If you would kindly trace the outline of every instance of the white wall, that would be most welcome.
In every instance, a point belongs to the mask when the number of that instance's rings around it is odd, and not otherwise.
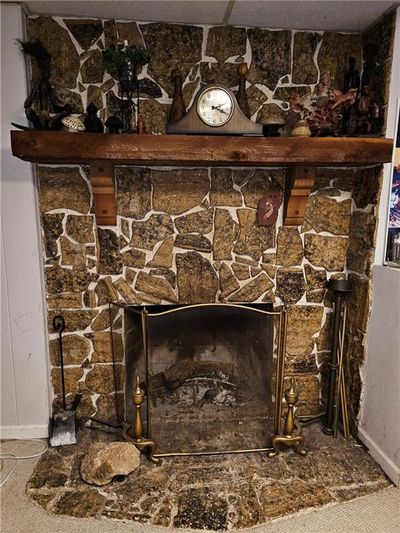
[[[369,324],[366,365],[364,369],[365,379],[362,408],[362,414],[359,431],[360,437],[367,446],[372,456],[382,467],[390,478],[399,486],[400,480],[400,426],[399,419],[400,397],[400,271],[394,268],[379,266],[374,266],[373,299],[372,312]]]
[[[22,8],[16,4],[1,4],[1,236],[1,438],[44,437],[48,435],[48,425],[50,410],[47,362],[48,358],[45,325],[45,312],[40,243],[35,182],[31,165],[14,158],[11,153],[10,138],[10,121],[26,124],[22,105],[27,95],[25,63],[15,43],[15,38],[24,38],[24,22]]]
[[[392,176],[391,164],[386,164],[384,170],[384,180],[379,209],[379,219],[375,263],[373,270],[372,307],[368,330],[366,357],[366,363],[363,369],[364,384],[360,412],[359,436],[369,449],[370,453],[396,485],[400,485],[400,425],[399,420],[400,398],[400,269],[382,266],[385,252],[388,209],[388,199]],[[386,137],[394,137],[397,108],[397,100],[400,96],[400,7],[397,12],[396,30]]]

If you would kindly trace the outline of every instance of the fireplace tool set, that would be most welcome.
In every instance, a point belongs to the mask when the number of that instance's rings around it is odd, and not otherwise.
[[[71,407],[67,410],[66,399],[65,384],[64,365],[63,342],[62,335],[65,328],[65,322],[63,316],[56,316],[53,320],[53,327],[58,333],[58,349],[60,361],[61,377],[62,403],[62,410],[56,413],[54,413],[51,422],[51,431],[50,444],[52,447],[66,445],[75,444],[76,440],[77,424],[76,411],[81,399],[81,394],[76,394]]]
[[[342,428],[344,437],[348,439],[349,433],[349,426],[347,404],[347,395],[344,368],[344,346],[346,322],[346,306],[343,307],[345,297],[352,292],[351,281],[344,279],[331,279],[328,283],[328,288],[333,292],[334,298],[334,318],[332,336],[332,344],[330,358],[328,362],[329,375],[328,387],[327,408],[323,428],[324,433],[337,437],[339,422],[339,414],[341,413]]]

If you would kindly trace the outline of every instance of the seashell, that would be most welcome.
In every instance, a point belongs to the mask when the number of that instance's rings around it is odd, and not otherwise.
[[[63,125],[67,130],[71,132],[84,131],[85,127],[83,123],[80,119],[75,117],[71,115],[64,117],[61,121]]]
[[[306,121],[304,120],[299,120],[295,125],[291,133],[291,136],[311,136],[311,131]]]

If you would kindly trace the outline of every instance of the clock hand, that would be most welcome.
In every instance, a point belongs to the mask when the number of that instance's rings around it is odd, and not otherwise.
[[[228,114],[228,112],[222,109],[221,110],[221,105],[224,105],[222,104],[221,104],[217,106],[212,106],[210,107],[214,110],[215,109],[219,111],[224,114]]]

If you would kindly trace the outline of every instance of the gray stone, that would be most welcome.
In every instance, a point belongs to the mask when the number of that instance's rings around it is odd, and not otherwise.
[[[211,303],[215,302],[218,289],[218,278],[215,271],[208,260],[204,258],[197,252],[189,252],[176,255],[177,273],[177,281],[179,298],[179,302],[183,304],[206,303]]]
[[[123,167],[117,167],[116,173],[117,195],[117,214],[136,219],[143,219],[151,209],[151,171],[147,168]]]
[[[201,204],[209,189],[209,181],[208,174],[206,169],[175,169],[173,170],[153,170],[152,174],[153,188],[153,208],[154,210],[177,215],[181,214]]]
[[[246,206],[255,209],[257,209],[261,198],[268,190],[271,186],[280,186],[284,179],[284,170],[271,169],[263,170],[258,169],[253,171],[252,171],[246,183],[242,188],[242,192],[244,197]]]
[[[46,254],[48,258],[57,256],[58,252],[57,240],[63,232],[62,222],[64,218],[64,214],[43,214],[41,217],[45,250]]]
[[[363,274],[369,275],[370,271],[370,267],[373,260],[374,246],[374,238],[376,223],[376,219],[373,213],[368,213],[356,211],[351,215],[351,222],[346,265],[348,269]]]
[[[50,294],[58,294],[66,292],[76,292],[86,290],[91,280],[91,274],[85,271],[82,271],[70,269],[64,269],[57,265],[45,269],[45,276],[47,285],[47,289]]]
[[[226,263],[222,263],[219,269],[219,276],[221,295],[221,299],[224,299],[235,291],[240,287],[239,283],[233,274],[231,269]]]
[[[206,50],[206,55],[216,58],[218,62],[222,63],[231,57],[241,55],[243,56],[246,52],[246,32],[245,28],[241,28],[229,26],[216,26],[210,28],[208,34]]]
[[[55,91],[58,100],[64,105],[68,104],[70,106],[72,114],[82,114],[84,110],[83,107],[82,96],[78,92],[63,88],[56,88]]]
[[[100,37],[103,32],[103,26],[101,21],[92,20],[88,19],[64,19],[64,22],[73,36],[78,42],[82,49],[86,50],[92,47]]]
[[[242,206],[242,198],[240,192],[233,188],[232,175],[232,170],[223,168],[215,168],[211,170],[211,181],[210,202],[211,206]]]
[[[94,242],[94,230],[93,232],[94,217],[91,215],[84,216],[74,215],[67,215],[66,231],[71,238],[78,242],[83,243],[90,243]]]
[[[361,42],[362,38],[361,34],[339,33],[329,31],[324,33],[321,47],[318,56],[318,61],[320,73],[329,72],[333,80],[333,87],[342,91],[343,83],[343,78],[346,67],[344,63],[344,58],[355,57],[355,69],[361,72],[362,65],[361,60]]]
[[[111,45],[116,45],[118,40],[117,33],[116,22],[113,20],[107,20],[105,21],[104,22],[104,33],[105,47],[107,48]]]
[[[90,447],[87,454],[83,457],[80,468],[80,472],[83,480],[87,483],[100,486],[110,483],[115,476],[120,475],[126,476],[140,466],[140,452],[133,443],[125,442],[115,442],[107,443],[95,442]]]
[[[215,211],[215,227],[213,239],[213,256],[214,260],[232,260],[232,251],[235,235],[236,224],[233,220],[228,210],[217,208]]]
[[[264,273],[262,273],[253,279],[232,295],[227,299],[231,302],[253,302],[259,299],[262,295],[273,287],[273,284],[269,277]]]
[[[87,183],[82,177],[78,168],[52,167],[45,167],[37,166],[39,185],[39,200],[40,208],[42,212],[50,211],[54,209],[70,209],[77,212],[88,213],[90,206],[90,196]]]
[[[305,234],[304,246],[305,252],[305,257],[315,266],[324,268],[328,271],[343,271],[345,263],[348,239],[344,237],[328,237],[311,234]]]
[[[290,58],[291,56],[291,32],[286,30],[282,31],[272,31],[256,28],[248,29],[248,36],[252,51],[252,60],[249,71],[248,79],[253,83],[259,83],[265,85],[270,89],[273,90],[277,84],[280,78],[290,72],[291,64]]]
[[[157,243],[163,240],[174,232],[172,219],[169,215],[163,214],[152,214],[146,221],[134,222],[132,224],[132,237],[130,243],[131,246],[148,250],[152,250]]]
[[[304,218],[316,232],[320,232],[324,231],[332,233],[336,235],[345,235],[349,233],[350,226],[351,200],[337,201],[324,195],[316,194],[310,197],[307,202]]]
[[[171,77],[171,73],[175,68],[179,68],[183,79],[186,78],[194,64],[200,61],[203,36],[203,29],[199,27],[184,25],[160,23],[152,23],[141,26],[142,34],[147,47],[151,54],[151,59],[148,66],[148,72],[153,79],[166,90],[170,97],[173,93],[173,86]]]
[[[100,87],[99,87],[95,85],[89,85],[87,92],[87,103],[93,103],[98,109],[99,110],[103,109],[104,105],[103,100],[103,93]]]
[[[173,257],[174,241],[174,237],[172,236],[166,238],[156,251],[151,261],[146,266],[153,267],[164,268],[168,268],[172,267]]]
[[[207,238],[202,235],[196,234],[178,234],[175,240],[175,247],[181,248],[195,250],[202,252],[208,253],[212,251],[212,247],[211,242]]]
[[[159,102],[153,98],[149,98],[142,101],[140,107],[140,113],[145,125],[146,133],[151,134],[166,134],[166,125],[167,125],[170,107],[170,104],[164,104]]]
[[[136,290],[149,294],[157,298],[170,302],[177,303],[177,298],[171,286],[166,279],[161,278],[148,274],[144,272],[139,272],[136,282],[135,286]]]
[[[262,91],[255,85],[252,85],[246,89],[246,93],[249,105],[250,112],[250,116],[252,116],[268,98],[266,94]]]
[[[146,259],[146,254],[142,250],[131,249],[127,251],[122,253],[123,262],[125,266],[127,266],[140,269],[144,268]]]
[[[179,233],[197,233],[206,234],[211,232],[213,227],[213,221],[214,209],[209,209],[198,211],[174,219],[175,226]]]
[[[200,62],[200,71],[202,80],[204,84],[221,84],[231,88],[237,85],[238,83],[237,65],[230,63],[220,63]]]
[[[276,292],[277,294],[285,304],[294,304],[303,297],[305,289],[305,281],[302,269],[292,268],[280,268],[277,270],[276,283]]]
[[[265,250],[274,246],[274,240],[275,230],[273,226],[267,227],[258,227],[256,219],[256,211],[249,209],[238,209],[237,213],[239,221],[239,235],[236,243],[234,247],[234,252],[241,255],[247,255],[258,261]]]
[[[313,84],[318,82],[318,71],[314,61],[315,52],[318,45],[322,38],[318,33],[308,32],[296,32],[294,36],[293,64],[292,77],[292,84]]]
[[[121,42],[128,41],[128,45],[135,47],[144,46],[143,38],[142,37],[140,31],[136,22],[116,22],[116,28],[118,33],[118,37]]]
[[[99,227],[98,232],[99,255],[98,260],[98,274],[119,274],[122,272],[123,264],[122,257],[119,248],[119,244],[117,234],[112,230]]]
[[[278,232],[277,243],[276,262],[278,265],[289,266],[300,266],[304,256],[302,241],[298,229],[295,227],[281,227]]]
[[[98,49],[91,50],[86,54],[88,54],[87,58],[81,66],[81,75],[83,83],[103,83],[104,71],[102,55],[101,51]]]
[[[28,18],[28,35],[29,39],[39,39],[51,55],[51,76],[50,80],[56,87],[71,88],[75,88],[79,70],[80,63],[78,54],[67,30],[50,17]],[[36,80],[40,77],[37,67],[36,62],[32,62],[33,72],[33,79]]]

